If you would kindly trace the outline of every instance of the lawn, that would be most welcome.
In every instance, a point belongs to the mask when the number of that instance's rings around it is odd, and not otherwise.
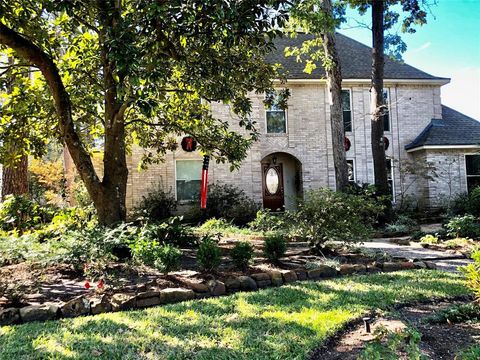
[[[431,298],[461,295],[467,293],[460,275],[435,271],[418,270],[362,276],[354,276],[319,282],[300,282],[279,288],[272,288],[250,293],[238,293],[230,296],[188,302],[138,311],[122,312],[42,323],[35,323],[0,328],[0,359],[239,359],[301,359],[330,335],[336,332],[349,321],[373,309],[385,309],[397,303]]]

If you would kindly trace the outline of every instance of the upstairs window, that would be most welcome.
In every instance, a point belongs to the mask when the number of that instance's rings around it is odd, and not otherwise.
[[[475,188],[480,186],[480,155],[465,155],[466,168],[467,188],[468,192],[470,192]]]
[[[351,102],[351,94],[350,90],[342,90],[342,103],[343,117],[344,131],[347,132],[351,132],[352,130],[352,123]]]
[[[384,127],[384,131],[387,132],[391,132],[390,119],[389,113],[390,109],[390,104],[389,89],[383,89],[383,96],[384,104],[386,105],[386,109],[384,109],[383,121]]]
[[[202,164],[203,164],[202,160],[176,160],[176,193],[178,201],[193,201],[199,196],[201,183]]]
[[[270,92],[265,96],[271,101],[271,106],[266,108],[266,129],[268,134],[279,134],[286,133],[287,125],[286,113],[285,109],[280,107],[281,100],[279,94],[276,92]]]

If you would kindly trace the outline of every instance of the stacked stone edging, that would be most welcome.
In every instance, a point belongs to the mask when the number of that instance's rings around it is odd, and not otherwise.
[[[155,306],[175,303],[190,300],[221,296],[241,291],[252,291],[273,286],[280,286],[298,281],[309,280],[316,280],[354,274],[388,272],[411,269],[435,269],[437,265],[428,261],[418,261],[416,262],[386,262],[382,264],[342,264],[338,270],[334,268],[324,265],[314,269],[275,270],[229,278],[224,282],[217,280],[210,280],[205,284],[192,284],[192,289],[182,288],[170,288],[159,290],[153,290],[136,293],[116,293],[109,298],[105,295],[89,298],[85,295],[78,296],[64,303],[47,303],[39,305],[32,305],[20,308],[7,308],[0,311],[0,326],[11,325],[35,321],[43,321],[104,313],[115,311],[120,311],[145,308]]]

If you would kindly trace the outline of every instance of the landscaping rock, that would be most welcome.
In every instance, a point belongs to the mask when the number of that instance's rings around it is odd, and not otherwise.
[[[137,294],[136,299],[136,307],[141,308],[153,306],[161,304],[160,303],[160,292],[158,291],[147,291]]]
[[[413,263],[415,268],[418,269],[425,269],[427,268],[427,264],[426,266],[425,262],[421,261],[418,261]]]
[[[437,265],[434,262],[430,261],[424,261],[425,265],[426,265],[427,269],[437,269]]]
[[[321,275],[321,270],[319,269],[311,269],[313,270],[308,270],[307,273],[308,278],[314,280],[319,279]]]
[[[167,288],[169,289],[164,289],[160,291],[160,301],[162,304],[165,303],[172,303],[184,301],[193,299],[195,298],[195,294],[193,290],[181,288]]]
[[[366,271],[366,266],[361,264],[342,264],[340,267],[340,271],[339,269],[340,274],[345,275],[364,272]]]
[[[195,293],[195,299],[201,299],[208,298],[212,296],[209,292],[203,293],[204,292],[200,293]]]
[[[83,294],[63,304],[60,308],[61,313],[63,317],[68,318],[86,315],[90,314],[90,302]]]
[[[266,273],[255,273],[257,274],[252,274],[251,276],[256,282],[261,281],[270,280],[270,276]]]
[[[58,317],[59,309],[57,305],[47,304],[41,305],[33,305],[20,308],[19,312],[21,320],[24,322],[40,321],[53,320]]]
[[[335,268],[325,265],[320,265],[318,269],[319,271],[320,269],[320,277],[322,278],[326,278],[333,277],[337,275],[337,271]]]
[[[136,296],[131,294],[119,293],[112,295],[111,302],[112,310],[114,311],[118,311],[131,309],[135,307],[136,303]]]
[[[298,280],[297,275],[295,271],[284,271],[282,275],[285,283],[289,283],[294,282]]]
[[[90,311],[92,315],[109,312],[112,310],[112,306],[108,300],[107,296],[105,295],[104,295],[99,298],[95,298],[90,300]]]
[[[198,293],[207,293],[209,292],[209,288],[206,284],[200,283],[192,283],[194,282],[188,284],[188,286],[194,291]]]
[[[247,276],[239,276],[238,279],[240,282],[240,288],[243,290],[248,290],[246,291],[253,290],[257,290],[258,288],[258,287],[255,281],[251,277]]]
[[[8,309],[0,310],[0,326],[3,326],[16,324],[20,322],[20,317],[19,310],[16,308],[6,308]]]
[[[214,296],[221,296],[226,294],[226,287],[224,283],[220,281],[216,280],[210,280],[208,283],[208,287],[211,295]]]
[[[297,279],[301,281],[307,279],[307,273],[306,271],[301,269],[297,269],[296,271]]]
[[[408,261],[406,262],[402,262],[401,264],[401,268],[405,270],[410,269],[415,269],[415,266],[413,262],[408,262]]]
[[[390,262],[387,262],[383,263],[383,271],[389,272],[390,271],[397,271],[402,269],[402,267],[401,263]]]
[[[283,285],[283,278],[281,272],[277,271],[271,271],[273,272],[269,272],[270,279],[273,286],[279,286]]]
[[[381,269],[377,266],[373,264],[368,264],[367,267],[367,272],[370,273],[376,273],[381,272]]]
[[[236,291],[240,289],[240,281],[237,279],[239,278],[233,277],[235,278],[230,278],[225,281],[226,289],[227,287],[228,291],[232,292]]]
[[[256,281],[258,289],[259,288],[265,288],[271,286],[272,283],[270,279],[266,280],[262,280]]]

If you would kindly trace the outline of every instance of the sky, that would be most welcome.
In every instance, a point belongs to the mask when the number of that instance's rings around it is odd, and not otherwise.
[[[401,34],[403,40],[407,45],[407,51],[403,54],[403,58],[406,63],[435,76],[451,78],[451,83],[442,87],[442,103],[480,121],[480,0],[437,0],[437,5],[431,6],[426,25],[417,28],[417,32],[413,34]],[[347,12],[348,22],[340,32],[371,47],[371,33],[369,29],[359,26],[358,23],[371,25],[370,13],[362,17],[354,9]]]

